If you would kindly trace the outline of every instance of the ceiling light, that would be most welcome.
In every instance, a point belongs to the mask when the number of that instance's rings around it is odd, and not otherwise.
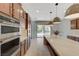
[[[74,4],[68,8],[65,14],[65,18],[75,18],[79,17],[79,4]]]
[[[59,17],[57,17],[57,9],[58,3],[55,4],[56,8],[56,16],[52,22],[51,20],[48,24],[50,25],[51,24],[57,24],[61,22],[61,21]],[[49,13],[52,14],[52,12]],[[50,16],[51,16],[51,15],[50,14]]]
[[[57,24],[61,22],[60,18],[58,17],[57,16],[57,7],[58,3],[55,4],[56,8],[56,16],[53,21],[54,24]]]
[[[77,14],[72,14],[65,17],[65,19],[74,19],[79,18],[79,13],[75,13]]]
[[[39,13],[39,10],[36,10],[36,13]]]
[[[61,22],[59,17],[55,17],[53,21],[54,24],[57,24]]]

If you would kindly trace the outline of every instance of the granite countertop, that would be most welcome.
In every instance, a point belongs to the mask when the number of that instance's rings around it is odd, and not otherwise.
[[[79,48],[79,42],[76,42],[72,40],[63,38],[59,36],[55,37],[57,36],[53,35],[50,37],[46,36],[47,40],[52,47],[53,49],[54,47],[55,51],[59,54],[57,55],[64,56],[79,56],[79,50],[78,52]]]

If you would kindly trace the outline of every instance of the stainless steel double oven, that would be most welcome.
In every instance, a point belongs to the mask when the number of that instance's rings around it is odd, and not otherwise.
[[[19,35],[20,37],[19,32],[19,26],[20,26],[19,22],[18,22],[14,20],[0,15],[0,55],[5,56],[14,54],[12,53],[17,50],[19,46]]]

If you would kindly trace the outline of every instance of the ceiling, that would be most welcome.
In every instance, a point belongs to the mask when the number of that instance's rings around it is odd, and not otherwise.
[[[24,10],[28,13],[29,13],[30,16],[32,21],[49,21],[53,19],[56,15],[56,8],[55,3],[22,3],[22,6]],[[74,3],[59,3],[57,7],[57,16],[61,18],[62,19],[63,19],[66,11],[68,7],[72,5]],[[50,11],[52,11],[52,14],[50,14]]]

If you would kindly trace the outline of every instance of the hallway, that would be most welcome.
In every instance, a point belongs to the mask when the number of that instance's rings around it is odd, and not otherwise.
[[[45,46],[44,46],[43,42],[43,38],[38,38],[36,39],[38,40],[34,39],[31,41],[31,45],[26,54],[26,56],[50,56],[50,54],[47,47]]]

